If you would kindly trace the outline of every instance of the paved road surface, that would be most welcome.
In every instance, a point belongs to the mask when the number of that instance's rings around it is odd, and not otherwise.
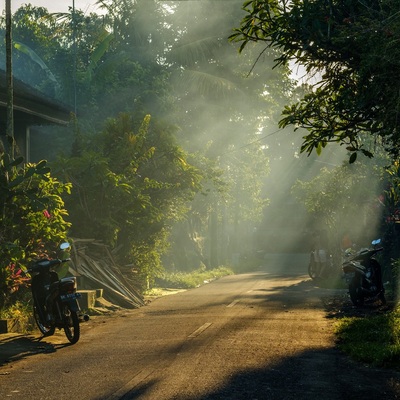
[[[49,400],[55,399],[92,400],[123,400],[134,399],[169,400],[244,399],[248,400],[373,399],[400,399],[400,376],[393,371],[372,369],[352,363],[335,348],[332,326],[333,320],[328,318],[324,306],[334,293],[329,290],[317,288],[306,276],[293,271],[282,273],[266,268],[258,272],[225,277],[196,289],[160,298],[137,310],[125,310],[106,317],[97,317],[82,326],[81,340],[75,345],[70,346],[61,332],[52,337],[38,341],[38,336],[2,338],[0,334],[0,365],[6,354],[9,361],[0,366],[0,399]]]

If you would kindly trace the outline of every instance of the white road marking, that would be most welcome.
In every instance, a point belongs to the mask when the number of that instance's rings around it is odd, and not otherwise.
[[[192,338],[196,337],[202,333],[205,330],[213,324],[211,323],[206,323],[204,324],[196,330],[190,335],[189,334],[188,338]]]
[[[228,305],[227,304],[227,308],[232,307],[233,307],[241,300],[238,299],[236,300],[235,300],[231,303]]]
[[[120,399],[140,383],[146,379],[149,375],[153,373],[155,369],[153,368],[147,368],[143,370],[142,370],[133,378],[126,384],[105,400],[118,400]]]

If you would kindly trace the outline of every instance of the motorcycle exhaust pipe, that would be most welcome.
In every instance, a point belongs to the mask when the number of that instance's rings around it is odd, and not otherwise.
[[[367,295],[373,295],[377,292],[377,288],[375,287],[370,288],[372,289],[367,289],[362,287],[362,289],[361,287],[363,293]]]
[[[79,321],[82,322],[86,322],[90,320],[90,319],[89,315],[85,314],[81,315],[80,314]]]

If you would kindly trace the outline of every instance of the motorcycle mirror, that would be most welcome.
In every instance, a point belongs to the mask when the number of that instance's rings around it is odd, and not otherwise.
[[[377,240],[374,240],[370,243],[374,246],[377,245],[381,243],[381,239],[375,239]]]
[[[67,242],[65,242],[60,245],[60,249],[63,250],[68,249],[70,246],[71,245]]]

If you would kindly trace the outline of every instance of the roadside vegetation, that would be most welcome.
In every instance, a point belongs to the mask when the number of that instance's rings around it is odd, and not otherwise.
[[[400,308],[398,305],[394,310],[377,315],[373,315],[360,317],[346,317],[339,320],[336,325],[335,331],[338,341],[338,347],[356,361],[370,364],[376,367],[386,367],[400,370]]]
[[[160,277],[156,279],[155,287],[169,288],[173,288],[186,289],[198,287],[204,284],[212,281],[221,277],[234,274],[233,270],[228,267],[221,267],[210,270],[206,270],[205,266],[194,271],[185,273],[186,272],[176,272],[172,273],[164,272]]]

